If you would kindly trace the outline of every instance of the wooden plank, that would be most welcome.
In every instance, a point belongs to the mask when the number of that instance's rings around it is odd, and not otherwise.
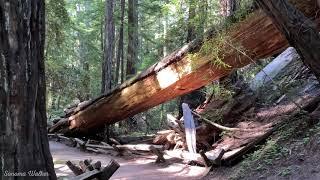
[[[100,151],[94,148],[87,147],[86,150],[91,151],[96,153],[100,153]]]
[[[82,140],[78,138],[74,138],[75,141],[81,146],[85,145],[85,142]]]
[[[140,151],[148,151],[148,152],[152,150],[152,148],[158,149],[162,150],[163,148],[163,146],[162,145],[158,145],[142,144],[129,144],[125,145],[116,145],[116,147],[122,150]]]
[[[94,148],[99,148],[103,149],[112,150],[114,149],[112,146],[108,145],[109,146],[105,145],[103,145],[89,144],[84,145],[87,147]]]

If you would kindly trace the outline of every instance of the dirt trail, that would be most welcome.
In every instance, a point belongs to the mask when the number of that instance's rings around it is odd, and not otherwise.
[[[116,160],[120,165],[120,167],[117,172],[113,175],[111,179],[187,179],[199,179],[206,175],[208,171],[207,168],[205,168],[176,163],[171,164],[167,165],[159,165],[155,164],[155,156],[150,155],[132,159],[130,160],[125,160],[121,158],[105,155],[82,152],[78,149],[69,147],[63,144],[51,141],[50,142],[50,147],[54,162],[55,166],[55,170],[59,179],[67,179],[73,176],[73,174],[68,168],[65,164],[65,161],[69,160],[78,164],[80,160],[88,159],[92,159],[94,161],[101,161],[103,166],[107,165],[111,158]]]

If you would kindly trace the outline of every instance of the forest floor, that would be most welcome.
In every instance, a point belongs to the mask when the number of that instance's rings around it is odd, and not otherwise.
[[[111,156],[99,154],[83,152],[78,149],[70,147],[58,142],[50,141],[50,148],[53,158],[56,173],[59,179],[69,179],[74,176],[70,169],[64,163],[69,160],[76,164],[81,160],[90,159],[94,162],[101,161],[103,167],[107,165],[111,159],[115,160],[120,164],[120,168],[114,174],[111,179],[187,179],[200,179],[205,176],[208,172],[208,168],[199,167],[195,166],[191,166],[179,163],[172,163],[172,162],[159,165],[154,163],[156,158],[154,155],[147,155],[131,157],[127,159],[120,157]]]
[[[230,166],[228,162],[219,167],[214,167],[210,173],[208,168],[187,165],[176,159],[165,156],[166,163],[160,164],[155,163],[156,156],[150,154],[122,156],[105,155],[83,152],[76,148],[72,148],[60,143],[50,141],[50,147],[54,162],[57,175],[62,179],[73,176],[73,174],[64,163],[69,160],[76,164],[80,161],[86,159],[91,159],[94,161],[101,161],[103,166],[107,165],[111,158],[115,160],[121,165],[117,172],[110,179],[209,179],[223,180],[228,179],[246,179],[250,180],[263,179],[304,179],[313,180],[320,179],[320,124],[319,120],[320,114],[320,86],[317,80],[311,75],[307,73],[302,73],[298,74],[294,71],[301,68],[298,62],[295,62],[275,79],[282,87],[281,91],[276,85],[268,84],[258,91],[255,99],[251,101],[250,96],[244,96],[240,95],[227,99],[232,103],[223,103],[223,106],[217,106],[218,102],[214,100],[205,107],[203,115],[212,119],[217,115],[221,116],[221,110],[229,112],[232,116],[226,116],[224,124],[231,127],[238,127],[239,124],[266,124],[273,123],[277,124],[272,134],[265,140],[261,142],[243,156],[236,157]],[[236,134],[222,133],[218,136],[224,141],[216,141],[224,144],[232,143],[238,146],[245,146],[246,144],[236,144],[241,138]],[[230,104],[233,105],[231,109],[224,108]],[[240,109],[246,109],[237,114],[236,113]]]
[[[281,126],[276,129],[270,137],[258,145],[252,150],[242,157],[231,166],[224,166],[213,169],[204,179],[215,179],[219,180],[230,179],[244,179],[248,180],[265,179],[271,180],[286,179],[299,179],[315,180],[320,179],[320,126],[319,117],[316,119],[311,118],[308,108],[300,109],[293,102],[301,105],[301,107],[307,107],[308,101],[319,97],[320,89],[319,83],[309,78],[303,78],[294,84],[290,84],[290,90],[286,91],[287,98],[280,103],[273,103],[277,101],[272,100],[266,105],[260,105],[267,102],[265,99],[277,99],[283,95],[281,93],[276,97],[270,86],[267,86],[257,103],[255,113],[256,116],[250,120],[262,122],[265,121],[269,122],[279,119],[283,122]],[[292,111],[292,108],[297,110]]]
[[[311,127],[304,121],[299,121],[298,119],[294,119],[291,121],[270,137],[264,144],[257,147],[256,151],[253,152],[244,157],[244,159],[233,166],[227,167],[214,168],[204,179],[215,179],[219,180],[228,179],[246,179],[250,180],[263,179],[272,179],[276,180],[281,179],[298,179],[296,180],[304,179],[315,180],[320,179],[320,123],[316,124]]]

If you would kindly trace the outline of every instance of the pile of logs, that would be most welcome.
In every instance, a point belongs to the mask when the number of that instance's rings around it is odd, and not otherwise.
[[[71,179],[76,180],[89,180],[93,179],[102,180],[106,180],[110,178],[117,170],[120,166],[116,161],[112,159],[106,167],[102,168],[101,166],[101,162],[100,161],[96,161],[98,162],[92,164],[92,161],[87,159],[83,161],[81,161],[79,162],[79,166],[76,165],[70,161],[67,161],[66,164],[69,168],[69,169],[77,176]]]
[[[187,149],[187,147],[185,131],[184,125],[182,119],[178,120],[171,115],[168,115],[168,120],[172,120],[168,124],[168,125],[170,129],[157,132],[156,136],[153,140],[153,144],[160,145],[164,145],[164,149],[166,150],[173,149],[173,150],[180,149]],[[196,126],[196,131],[197,147],[201,147],[201,149],[210,149],[210,144],[214,143],[217,138],[218,140],[218,137],[221,132],[222,131],[209,124],[202,123],[202,124],[197,127]]]
[[[158,132],[158,133],[153,142],[155,144],[163,144],[165,149],[174,149],[171,151],[165,151],[164,153],[169,156],[185,160],[189,163],[194,163],[198,165],[206,166],[221,165],[221,162],[230,163],[252,148],[257,144],[268,137],[273,131],[276,126],[276,123],[269,123],[247,122],[235,123],[238,124],[232,127],[227,127],[211,121],[195,112],[190,110],[190,115],[194,117],[200,123],[194,123],[199,125],[195,129],[196,133],[196,137],[194,141],[196,141],[196,146],[195,150],[190,150],[189,144],[193,142],[188,141],[188,135],[184,132],[190,130],[190,127],[185,126],[185,120],[186,116],[183,117],[184,121],[175,119],[172,115],[168,115],[168,126],[172,129]],[[228,103],[233,106],[238,103]],[[221,132],[225,132],[223,136],[220,136]]]

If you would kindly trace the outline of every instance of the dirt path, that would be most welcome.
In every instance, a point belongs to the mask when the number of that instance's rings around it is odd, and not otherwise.
[[[130,160],[126,160],[118,157],[114,157],[106,155],[82,152],[78,149],[69,147],[63,144],[51,141],[50,142],[50,147],[53,158],[54,163],[56,172],[59,179],[63,179],[74,176],[73,174],[68,168],[65,164],[65,161],[69,160],[78,164],[79,160],[90,159],[94,161],[101,161],[103,166],[107,165],[111,158],[116,160],[120,164],[120,168],[118,170],[111,179],[187,179],[199,179],[207,174],[207,169],[205,168],[176,163],[168,165],[159,165],[155,164],[155,156],[147,156],[136,158]]]

